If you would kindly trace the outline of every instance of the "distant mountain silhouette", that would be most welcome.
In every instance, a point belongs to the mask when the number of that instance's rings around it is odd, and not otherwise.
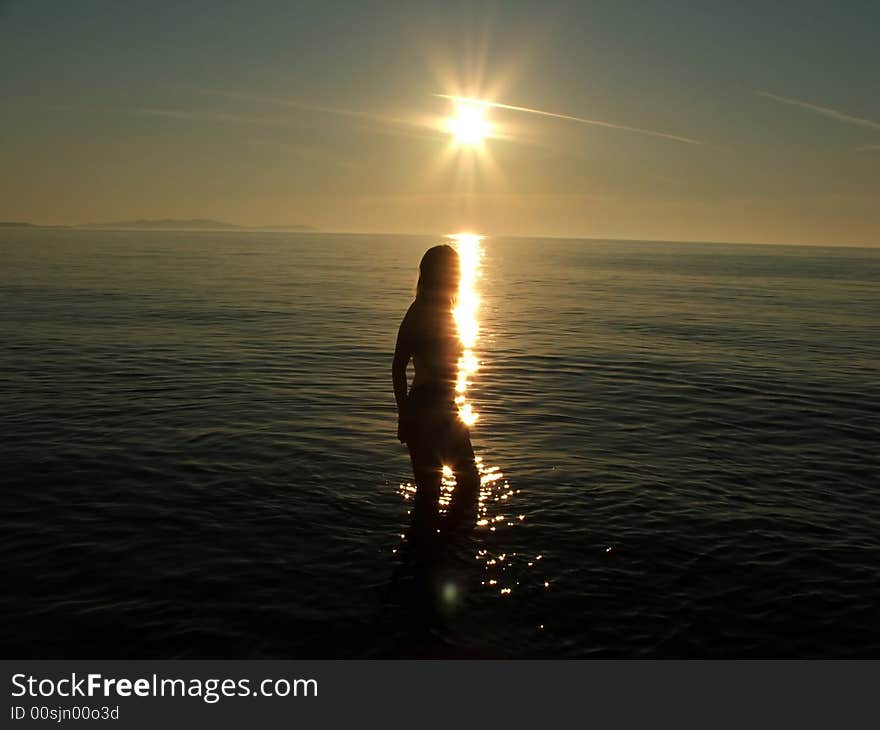
[[[66,228],[69,226],[57,225],[43,225],[26,222],[10,221],[0,221],[0,228]]]
[[[137,219],[139,220],[120,221],[104,223],[87,223],[76,226],[80,228],[124,229],[152,230],[267,230],[290,231],[316,231],[313,227],[302,225],[245,226],[209,219]]]

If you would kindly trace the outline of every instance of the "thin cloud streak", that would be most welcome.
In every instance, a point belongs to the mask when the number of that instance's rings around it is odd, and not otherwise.
[[[242,101],[276,105],[300,110],[369,119],[375,121],[393,121],[371,113],[343,108],[331,107],[302,102],[285,98],[262,96],[228,91],[208,89],[195,89],[196,93]]]
[[[475,104],[561,119],[579,123],[643,134],[650,136],[667,139],[689,144],[702,145],[702,141],[690,138],[658,131],[621,125],[604,121],[584,118],[529,108],[451,95],[436,93],[432,96],[460,102]]]
[[[337,107],[331,107],[304,102],[287,98],[271,97],[228,91],[207,89],[193,89],[197,93],[230,99],[238,101],[251,102],[280,106],[314,113],[335,115],[357,119],[380,125],[390,125],[405,128],[423,130],[426,125],[414,120],[388,116],[366,111]],[[399,130],[393,133],[402,136],[416,136]],[[421,138],[428,138],[424,135],[417,135]]]
[[[264,118],[233,114],[205,111],[164,108],[137,108],[124,111],[132,113],[188,121],[195,121],[230,122],[240,124],[249,124],[279,126],[287,125],[288,121],[280,119]]]
[[[873,129],[880,130],[880,122],[850,115],[838,110],[810,103],[802,100],[781,96],[765,91],[755,91],[757,95],[772,99],[779,102],[804,108],[824,116],[843,122]]]
[[[284,98],[270,97],[227,91],[182,87],[197,94],[219,97],[241,102],[257,103],[321,114],[330,114],[359,120],[366,123],[365,128],[383,134],[421,139],[436,139],[436,134],[424,134],[425,129],[431,129],[430,125],[411,120],[380,115],[374,113],[343,108],[322,106]],[[135,113],[182,120],[199,121],[227,122],[275,126],[290,126],[291,119],[258,117],[209,111],[176,109],[170,108],[140,108],[127,111]]]

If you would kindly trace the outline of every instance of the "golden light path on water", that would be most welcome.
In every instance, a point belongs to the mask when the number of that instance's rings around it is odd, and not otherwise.
[[[448,237],[458,252],[461,266],[461,275],[456,304],[453,313],[463,350],[458,363],[455,400],[461,420],[470,427],[477,422],[479,415],[468,397],[468,389],[481,364],[477,356],[480,329],[479,318],[480,297],[478,284],[482,277],[483,237],[475,234],[459,233]],[[498,466],[489,466],[480,455],[474,457],[480,477],[480,488],[476,526],[477,530],[486,532],[494,538],[497,531],[513,527],[525,521],[525,514],[517,514],[511,499],[520,492],[512,488]],[[509,596],[521,585],[515,574],[523,571],[511,570],[515,566],[533,568],[543,558],[542,554],[532,555],[506,551],[495,544],[501,541],[485,539],[477,549],[474,558],[483,565],[486,572],[481,584],[503,596]],[[441,485],[440,512],[444,515],[456,486],[454,474],[449,467],[444,466]],[[416,494],[416,484],[404,483],[399,486],[399,493],[408,501]],[[542,581],[543,589],[550,588],[550,581]]]
[[[467,400],[466,394],[470,378],[475,374],[479,366],[474,350],[479,332],[479,325],[477,317],[480,301],[477,291],[477,280],[481,275],[481,265],[482,249],[480,244],[482,237],[471,234],[458,234],[450,237],[455,243],[459,256],[461,268],[459,288],[455,307],[453,313],[463,351],[458,363],[455,401],[459,410],[459,415],[463,422],[470,426],[474,424],[478,417],[471,404]]]

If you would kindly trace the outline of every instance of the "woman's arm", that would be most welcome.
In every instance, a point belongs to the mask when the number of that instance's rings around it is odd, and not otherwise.
[[[403,444],[406,440],[406,432],[408,423],[407,402],[407,367],[412,355],[411,321],[410,308],[401,323],[398,333],[392,365],[392,378],[395,398],[399,415],[398,428],[398,438]]]

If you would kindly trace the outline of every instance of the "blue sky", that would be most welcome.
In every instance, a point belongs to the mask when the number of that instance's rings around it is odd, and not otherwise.
[[[148,217],[208,217],[253,224],[306,223],[330,230],[444,233],[471,227],[487,233],[880,245],[880,3],[378,2],[0,2],[0,86],[4,135],[0,141],[0,219],[63,223]],[[484,155],[453,150],[435,122],[452,113],[451,103],[434,93],[461,94],[608,123],[604,127],[496,108],[489,116],[502,138],[487,140]],[[638,128],[693,140],[696,145],[619,128]]]

